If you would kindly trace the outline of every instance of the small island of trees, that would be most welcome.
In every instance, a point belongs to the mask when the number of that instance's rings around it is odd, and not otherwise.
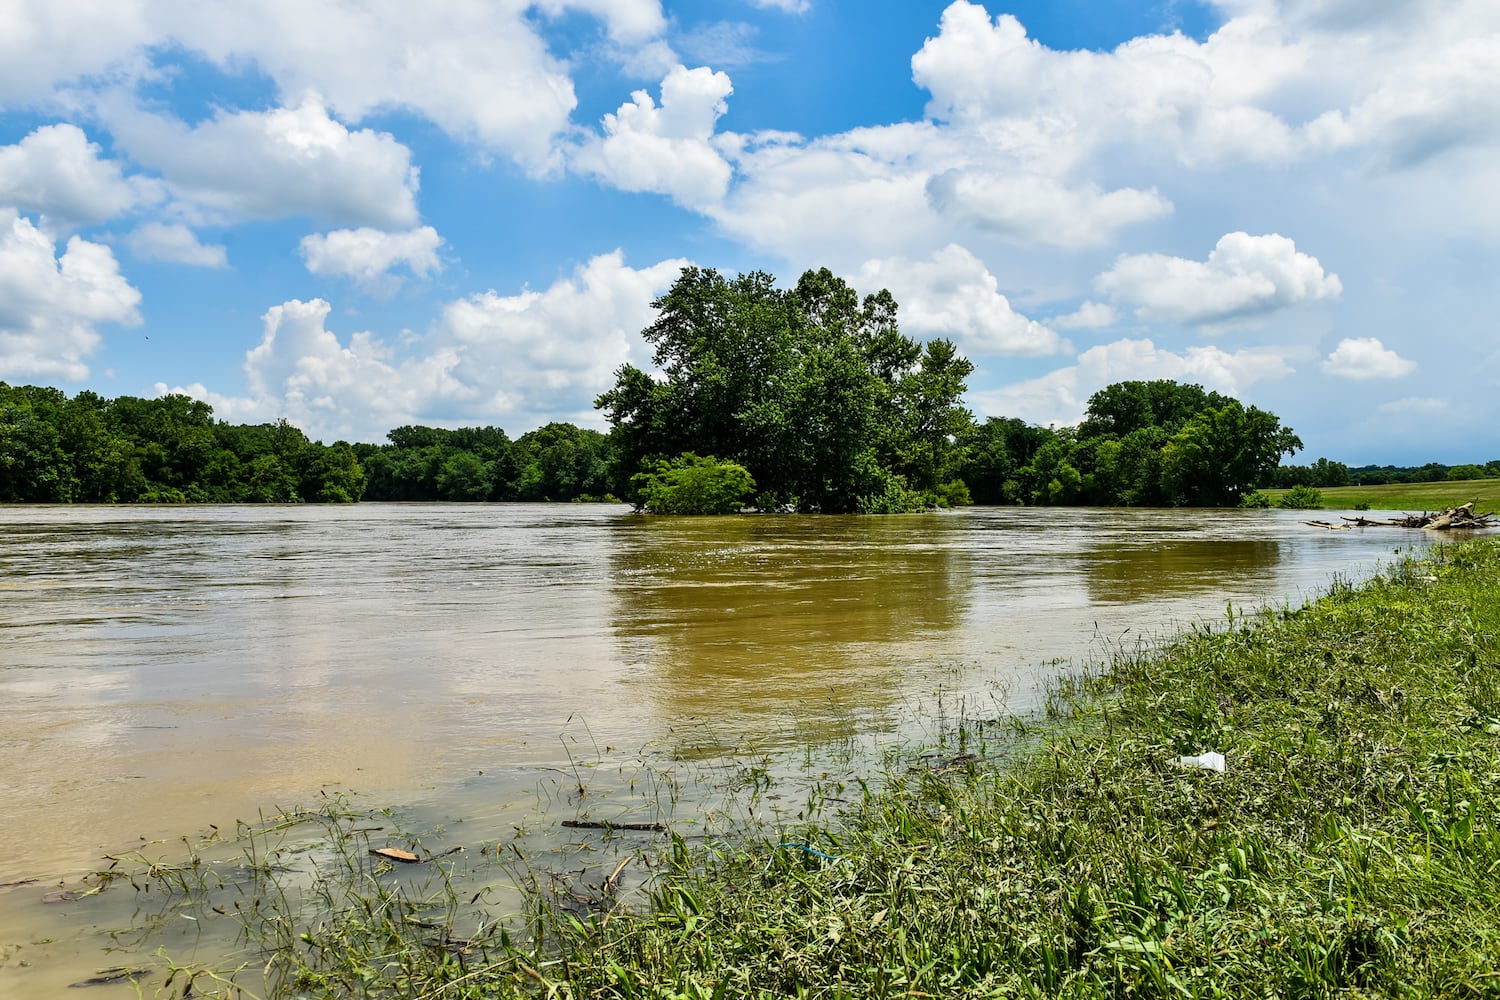
[[[1500,461],[1485,465],[1350,468],[1324,458],[1309,466],[1280,466],[1303,442],[1274,415],[1218,393],[1168,380],[1120,382],[1094,393],[1076,427],[1046,427],[1000,416],[979,423],[960,403],[974,366],[946,338],[920,343],[899,331],[897,303],[886,290],[863,296],[827,269],[809,271],[785,290],[763,271],[730,277],[690,266],[654,305],[658,319],[643,331],[657,375],[626,364],[596,403],[612,427],[609,433],[555,422],[512,439],[499,427],[446,429],[411,424],[388,431],[386,444],[315,442],[285,420],[246,426],[215,420],[209,404],[180,395],[115,398],[0,382],[0,503],[345,503],[363,500],[518,501],[624,500],[658,513],[765,511],[892,513],[963,504],[1144,506],[1232,506],[1255,501],[1257,487],[1313,487],[1500,476]]]

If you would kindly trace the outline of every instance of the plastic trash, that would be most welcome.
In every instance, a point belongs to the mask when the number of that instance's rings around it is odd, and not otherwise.
[[[1184,756],[1175,758],[1170,762],[1181,767],[1204,769],[1223,773],[1227,769],[1224,754],[1217,752],[1208,752],[1197,756]]]

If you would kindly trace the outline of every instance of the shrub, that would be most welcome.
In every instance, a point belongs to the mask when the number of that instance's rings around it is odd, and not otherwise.
[[[1250,509],[1264,509],[1271,507],[1271,498],[1260,490],[1253,490],[1241,496],[1239,507]]]
[[[755,490],[754,480],[744,466],[731,462],[722,462],[710,456],[702,457],[688,452],[669,462],[662,459],[647,460],[645,469],[631,477],[639,497],[638,508],[661,514],[705,515],[738,513]]]
[[[935,506],[943,507],[958,507],[972,505],[973,501],[967,484],[963,480],[956,479],[946,483],[940,484],[934,489],[932,498]]]
[[[1321,491],[1311,487],[1300,485],[1290,489],[1277,500],[1276,506],[1283,509],[1316,509],[1322,506]]]
[[[887,473],[882,470],[873,490],[857,498],[857,512],[863,514],[887,514],[910,513],[926,510],[929,506],[926,498],[920,493],[909,488],[903,476]]]

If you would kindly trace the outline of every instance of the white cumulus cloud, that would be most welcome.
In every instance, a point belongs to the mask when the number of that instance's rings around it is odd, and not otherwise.
[[[380,292],[393,290],[400,279],[390,273],[401,266],[420,279],[443,268],[437,253],[443,242],[434,227],[424,226],[412,230],[392,233],[366,227],[308,235],[301,240],[300,250],[309,271],[316,274],[348,277],[367,289]]]
[[[971,355],[1047,355],[1068,351],[1072,348],[1050,328],[1015,311],[1006,296],[999,291],[998,280],[975,255],[962,246],[950,245],[926,260],[896,258],[868,261],[860,270],[853,284],[867,291],[888,287],[900,305],[899,320],[903,331],[923,339],[943,337],[952,339]]]
[[[139,324],[140,293],[123,278],[110,248],[73,236],[60,257],[51,238],[14,210],[0,208],[0,378],[10,381],[25,379],[82,381],[90,374],[85,359],[97,349],[101,339],[97,327],[102,323]]]
[[[60,91],[112,90],[157,75],[179,49],[235,73],[251,66],[274,82],[282,101],[293,102],[316,92],[341,119],[355,123],[374,113],[400,108],[426,118],[453,136],[505,154],[535,173],[557,166],[556,140],[566,130],[577,101],[567,62],[552,53],[534,18],[576,11],[599,20],[610,43],[609,55],[636,67],[664,71],[673,60],[663,38],[668,24],[658,0],[446,0],[432,3],[380,0],[351,4],[335,0],[231,0],[210,4],[125,0],[102,4],[86,0],[15,0],[6,6],[5,31],[0,32],[0,101],[36,102]]]
[[[1338,276],[1326,272],[1317,258],[1297,251],[1293,240],[1276,234],[1253,236],[1239,231],[1222,236],[1205,262],[1158,254],[1121,255],[1110,270],[1096,277],[1096,288],[1120,302],[1135,306],[1141,318],[1204,326],[1226,323],[1312,301],[1337,298],[1343,290]]]
[[[332,306],[325,300],[290,300],[269,309],[263,316],[261,342],[246,354],[244,366],[249,392],[244,396],[218,394],[197,383],[171,388],[162,383],[157,392],[180,392],[211,403],[221,418],[255,422],[285,417],[316,439],[382,440],[387,430],[406,423],[499,424],[516,433],[552,420],[599,424],[593,399],[613,384],[614,370],[630,360],[640,331],[655,318],[650,303],[671,285],[687,261],[672,259],[639,269],[629,267],[617,252],[596,257],[543,290],[501,294],[492,290],[448,303],[429,330],[385,339],[367,331],[343,335],[327,328]]]
[[[191,229],[182,224],[153,222],[140,225],[126,237],[126,244],[137,257],[211,268],[223,268],[228,266],[227,251],[223,245],[202,243]]]
[[[603,136],[583,146],[573,157],[574,167],[597,175],[621,190],[666,194],[687,207],[708,206],[722,199],[731,179],[732,168],[711,142],[718,118],[727,110],[726,98],[733,92],[728,75],[702,67],[691,69],[678,65],[662,81],[660,106],[645,89],[633,92],[631,100],[603,119]]]
[[[799,15],[807,13],[811,8],[810,0],[751,0],[754,6],[764,9],[770,9],[779,10],[788,14]]]
[[[927,191],[937,211],[948,217],[969,220],[1010,239],[1029,244],[1041,243],[1067,247],[1097,246],[1111,243],[1122,226],[1170,214],[1173,205],[1157,191],[1126,188],[1106,192],[1092,182],[1069,187],[1058,179],[1044,175],[994,171],[981,168],[953,169],[937,175],[928,182]]]
[[[102,158],[100,146],[89,141],[83,130],[69,123],[40,126],[14,145],[0,146],[0,202],[41,216],[44,229],[59,226],[65,229],[114,219],[156,196],[155,185],[143,178],[127,178],[118,162]]]
[[[1179,353],[1159,348],[1149,339],[1124,339],[1085,350],[1072,365],[1036,378],[991,391],[971,394],[971,398],[986,416],[1018,417],[1033,423],[1073,425],[1082,420],[1089,396],[1106,386],[1124,380],[1168,379],[1198,384],[1237,398],[1253,383],[1281,378],[1293,372],[1282,356],[1273,350],[1245,349],[1230,353],[1213,346],[1191,346]]]
[[[1322,370],[1328,374],[1351,379],[1389,379],[1404,376],[1416,370],[1417,362],[1399,356],[1396,352],[1385,347],[1378,338],[1344,338],[1322,363]]]
[[[1078,308],[1072,312],[1053,317],[1050,321],[1051,325],[1063,329],[1100,329],[1114,324],[1119,317],[1114,307],[1109,304],[1088,300],[1080,304]]]
[[[316,439],[358,438],[377,439],[385,430],[413,420],[437,399],[464,400],[471,391],[452,375],[460,360],[453,351],[437,350],[399,359],[394,349],[367,331],[351,334],[346,345],[325,325],[331,306],[321,298],[309,301],[291,300],[269,309],[263,318],[262,342],[246,354],[244,368],[252,397],[226,402],[230,411],[242,414],[258,413],[264,419],[284,416]]]
[[[322,102],[310,97],[295,107],[280,107],[265,112],[220,110],[210,119],[192,128],[174,119],[118,108],[110,116],[116,137],[136,161],[159,171],[174,195],[213,217],[262,219],[301,215],[329,221],[394,228],[412,225],[417,219],[418,171],[411,164],[410,151],[389,134],[366,129],[352,131],[330,116]]]
[[[595,422],[592,399],[612,384],[615,368],[632,360],[632,346],[641,330],[655,318],[650,303],[670,286],[687,262],[669,259],[643,269],[630,268],[619,251],[595,257],[570,276],[562,278],[543,291],[526,290],[505,296],[492,290],[449,303],[433,333],[435,342],[451,346],[463,356],[460,376],[490,407],[489,412],[518,414],[537,420],[544,414],[560,415],[555,418]]]
[[[1379,404],[1376,408],[1379,413],[1395,416],[1412,416],[1422,418],[1436,416],[1449,412],[1452,408],[1452,403],[1447,399],[1431,397],[1408,397]]]

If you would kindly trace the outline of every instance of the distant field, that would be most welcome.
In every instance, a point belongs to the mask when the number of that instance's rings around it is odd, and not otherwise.
[[[1500,479],[1492,479],[1375,486],[1356,486],[1321,488],[1323,509],[1352,509],[1361,503],[1368,503],[1371,510],[1392,510],[1416,512],[1438,510],[1476,500],[1476,509],[1483,512],[1500,512]],[[1265,492],[1274,502],[1287,490],[1266,488]]]

